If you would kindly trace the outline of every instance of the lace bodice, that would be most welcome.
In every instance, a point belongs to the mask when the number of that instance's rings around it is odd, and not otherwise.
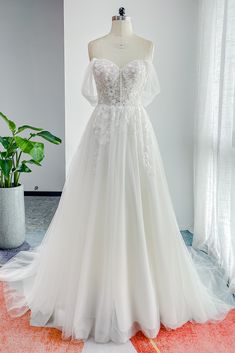
[[[87,68],[82,86],[82,92],[83,94],[93,106],[97,104],[114,105],[114,106],[137,105],[141,104],[147,106],[160,91],[158,76],[151,61],[142,59],[135,59],[126,64],[123,68],[119,68],[115,63],[108,59],[103,59],[93,58],[90,62]]]
[[[123,142],[127,140],[134,145],[136,140],[139,147],[142,160],[146,170],[150,174],[154,174],[153,162],[151,155],[152,145],[154,138],[154,132],[150,121],[144,108],[151,103],[154,98],[160,91],[160,86],[157,74],[152,62],[148,60],[136,59],[131,61],[121,68],[108,59],[93,58],[89,63],[85,73],[82,85],[82,93],[92,106],[96,106],[89,122],[90,131],[93,135],[96,146],[93,165],[95,170],[98,164],[98,158],[102,147],[105,154],[108,153],[110,144],[117,144],[120,138]]]

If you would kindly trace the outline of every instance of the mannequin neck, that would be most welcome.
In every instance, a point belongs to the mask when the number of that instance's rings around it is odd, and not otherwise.
[[[130,19],[126,19],[128,20],[113,20],[112,22],[111,31],[110,29],[110,34],[116,36],[129,36],[133,34],[132,24]]]

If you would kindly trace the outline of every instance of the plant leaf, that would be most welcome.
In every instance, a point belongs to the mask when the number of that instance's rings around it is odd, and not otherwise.
[[[8,125],[9,129],[13,132],[17,131],[16,130],[16,124],[12,121],[8,119],[6,115],[5,115],[1,112],[0,111],[0,115],[3,119]]]
[[[17,143],[16,145],[15,140],[7,150],[8,156],[9,156],[15,153],[18,148]]]
[[[31,149],[33,148],[33,142],[30,141],[24,138],[18,137],[20,136],[15,136],[15,141],[18,147],[25,153],[30,153]]]
[[[7,152],[5,150],[4,152],[0,152],[0,156],[3,158],[6,158],[7,156]]]
[[[37,131],[41,131],[44,129],[35,127],[28,125],[22,125],[24,126],[20,126],[17,131],[16,134],[17,134],[27,129],[29,129]]]
[[[22,161],[22,163],[29,164],[34,164],[38,166],[42,166],[41,165],[39,162],[32,159],[30,160],[26,160]]]
[[[12,164],[12,159],[0,159],[0,169],[1,169],[3,174],[5,177],[9,177],[9,175],[11,171],[13,163]]]
[[[40,132],[36,134],[36,135],[41,137],[50,142],[54,144],[58,144],[57,145],[61,143],[63,141],[60,138],[50,133],[49,131],[44,130]]]
[[[1,137],[0,135],[0,142],[5,149],[7,150],[12,140],[12,137],[7,137],[9,136],[5,137]]]
[[[30,154],[32,157],[36,162],[40,162],[44,157],[44,145],[43,143],[30,141],[24,138],[22,138],[18,136],[16,136],[15,139],[16,143],[21,150],[25,153]]]
[[[31,170],[26,164],[22,162],[22,164],[15,170],[21,173],[30,173],[31,171]]]
[[[33,148],[30,152],[30,154],[35,161],[38,162],[42,161],[44,157],[44,144],[42,143],[37,142],[33,142]]]

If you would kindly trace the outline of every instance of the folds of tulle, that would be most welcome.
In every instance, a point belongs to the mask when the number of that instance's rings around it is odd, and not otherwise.
[[[140,329],[149,337],[156,337],[161,323],[166,327],[174,329],[189,321],[203,322],[221,320],[234,305],[225,283],[222,284],[220,275],[213,278],[212,269],[207,278],[215,282],[211,287],[205,284],[205,273],[208,267],[208,263],[196,260],[188,250],[180,234],[171,201],[157,141],[150,121],[145,110],[141,107],[115,107],[98,105],[87,124],[84,134],[72,160],[59,205],[43,240],[37,248],[19,253],[0,269],[0,280],[4,281],[4,291],[7,308],[12,316],[19,316],[31,309],[30,325],[56,327],[62,330],[62,338],[87,339],[91,334],[97,342],[125,342]]]

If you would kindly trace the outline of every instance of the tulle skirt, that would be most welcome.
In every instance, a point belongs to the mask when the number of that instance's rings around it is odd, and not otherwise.
[[[117,343],[124,343],[140,329],[148,337],[157,337],[161,322],[167,329],[174,329],[189,321],[203,323],[209,320],[213,322],[224,318],[229,310],[234,309],[234,301],[223,275],[201,255],[188,249],[183,240],[176,221],[157,141],[153,128],[145,109],[141,106],[110,106],[98,104],[89,119],[81,140],[73,157],[58,207],[44,238],[39,246],[28,251],[21,251],[5,264],[0,270],[0,280],[4,281],[4,291],[7,308],[12,317],[20,316],[30,309],[30,324],[34,326],[44,326],[55,327],[61,330],[63,339],[86,339],[92,336],[98,342],[107,342],[111,340]]]

